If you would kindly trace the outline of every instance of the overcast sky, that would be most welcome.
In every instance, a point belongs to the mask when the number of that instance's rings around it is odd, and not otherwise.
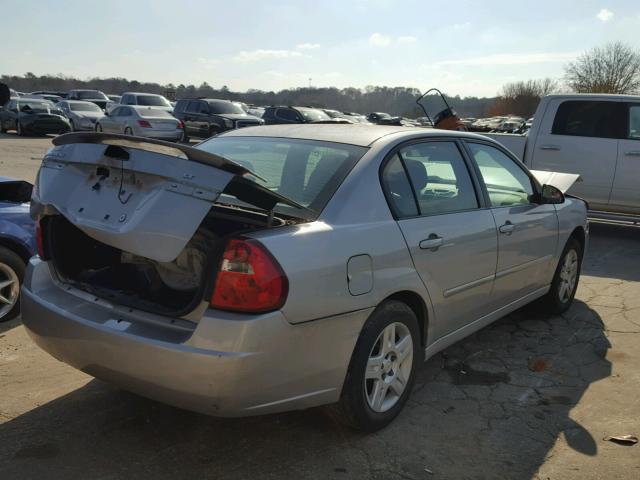
[[[0,74],[57,73],[84,78],[114,76],[161,83],[226,85],[233,90],[259,89],[270,90],[311,85],[315,86],[362,87],[367,85],[410,86],[422,89],[435,86],[451,94],[494,96],[503,83],[522,79],[562,76],[563,65],[585,49],[618,39],[640,49],[640,1],[540,0],[535,2],[452,1],[332,0],[120,1],[14,1],[0,0],[0,11],[4,13],[0,38]]]

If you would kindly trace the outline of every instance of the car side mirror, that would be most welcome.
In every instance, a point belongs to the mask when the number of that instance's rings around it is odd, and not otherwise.
[[[542,186],[542,191],[540,195],[540,199],[542,204],[560,204],[564,203],[565,199],[563,192],[556,187],[551,185],[546,184]]]

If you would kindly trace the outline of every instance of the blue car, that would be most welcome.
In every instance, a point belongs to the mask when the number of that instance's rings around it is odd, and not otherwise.
[[[20,305],[19,301],[20,287],[23,280],[26,263],[36,253],[35,224],[29,213],[29,203],[33,186],[28,182],[0,176],[0,323],[16,317],[20,312]]]

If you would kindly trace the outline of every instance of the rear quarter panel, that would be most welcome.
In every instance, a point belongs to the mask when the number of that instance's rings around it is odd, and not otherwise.
[[[378,173],[385,147],[371,149],[354,168],[337,191],[317,221],[308,224],[255,233],[251,236],[259,239],[274,254],[289,278],[289,296],[282,310],[289,322],[298,323],[331,316],[342,313],[376,306],[387,297],[399,291],[412,291],[421,296],[429,313],[431,309],[429,296],[414,267],[401,231],[392,216],[381,188]],[[347,276],[347,264],[350,258],[357,255],[367,255],[371,257],[373,285],[369,292],[358,295],[351,295]]]

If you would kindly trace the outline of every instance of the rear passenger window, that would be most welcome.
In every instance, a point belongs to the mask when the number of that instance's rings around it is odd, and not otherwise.
[[[561,135],[604,138],[618,138],[620,121],[616,113],[620,104],[616,102],[598,101],[566,101],[561,103],[557,110],[552,129],[552,134],[557,135]]]
[[[473,184],[464,160],[455,142],[428,142],[413,145],[402,148],[399,153],[409,175],[418,203],[421,215],[429,215],[442,214],[478,208],[478,203]]]
[[[277,113],[277,117],[278,117],[282,120],[292,122],[297,122],[298,118],[297,114],[293,111],[288,109],[278,109]]]
[[[190,101],[186,110],[188,112],[194,113],[198,113],[199,109],[199,103],[201,102],[195,101]]]
[[[382,183],[392,210],[400,218],[415,217],[419,214],[412,188],[401,161],[397,154],[387,164],[382,175]]]

